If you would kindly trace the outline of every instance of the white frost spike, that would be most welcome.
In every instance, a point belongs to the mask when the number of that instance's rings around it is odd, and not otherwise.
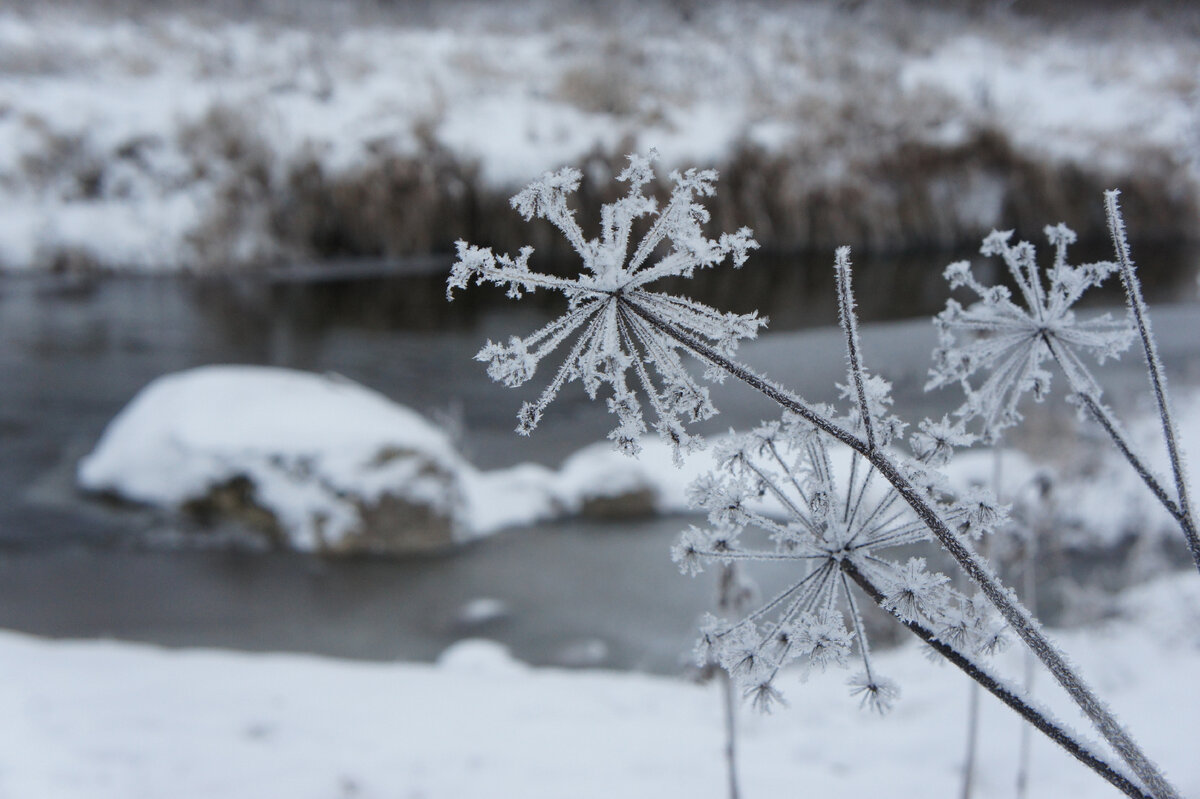
[[[1196,567],[1200,570],[1200,533],[1192,513],[1186,476],[1187,472],[1168,397],[1165,371],[1157,351],[1157,346],[1151,329],[1149,316],[1130,254],[1123,219],[1118,201],[1119,191],[1111,190],[1105,193],[1106,215],[1110,232],[1119,262],[1120,273],[1130,312],[1142,343],[1161,424],[1162,432],[1175,483],[1176,498],[1174,504],[1161,488],[1154,491],[1180,524]],[[1143,463],[1122,445],[1126,456],[1145,482],[1153,488],[1157,482]],[[1093,402],[1093,412],[1120,446],[1120,435],[1111,423],[1105,424],[1103,409]]]
[[[1021,303],[1014,302],[1011,292],[1003,286],[985,286],[976,279],[967,261],[953,264],[944,271],[951,288],[968,287],[981,298],[966,309],[952,299],[935,319],[939,340],[926,390],[960,382],[968,398],[956,413],[965,419],[980,418],[984,441],[994,442],[1003,430],[1022,419],[1017,407],[1021,396],[1028,392],[1040,401],[1049,390],[1050,374],[1042,365],[1053,359],[1065,373],[1073,393],[1098,400],[1101,390],[1078,353],[1085,350],[1101,361],[1119,355],[1133,340],[1129,323],[1105,315],[1085,321],[1077,320],[1072,308],[1087,288],[1098,285],[1119,267],[1110,261],[1076,267],[1066,264],[1066,249],[1076,235],[1062,224],[1044,229],[1055,250],[1054,264],[1047,272],[1049,287],[1037,267],[1034,248],[1027,242],[1009,244],[1012,232],[994,232],[984,239],[981,254],[1002,256],[1018,289]],[[978,388],[970,384],[976,374],[986,375]]]
[[[925,558],[910,558],[906,565],[898,571],[893,589],[886,596],[884,607],[896,613],[903,621],[911,621],[934,616],[941,611],[946,603],[944,588],[950,579],[943,574],[927,572]]]
[[[948,416],[943,416],[938,423],[926,418],[919,425],[919,432],[913,434],[909,439],[914,455],[923,463],[933,466],[940,466],[949,462],[953,455],[954,449],[968,447],[976,440],[976,436],[966,432],[961,421],[952,423]]]
[[[543,412],[565,384],[579,379],[592,399],[604,385],[612,391],[607,406],[620,420],[610,436],[616,447],[633,455],[646,428],[640,401],[631,387],[630,371],[658,419],[653,427],[676,448],[676,457],[699,446],[699,441],[684,431],[684,424],[708,418],[716,413],[706,387],[699,385],[683,364],[680,343],[646,320],[652,317],[694,337],[724,356],[732,355],[741,339],[754,338],[767,320],[754,313],[743,315],[721,312],[691,300],[651,291],[646,286],[663,277],[691,277],[695,269],[714,266],[729,258],[737,268],[745,262],[749,250],[759,247],[748,228],[710,240],[701,231],[710,214],[696,199],[713,195],[716,171],[691,169],[670,174],[675,186],[663,209],[643,189],[653,181],[653,152],[648,156],[633,155],[617,179],[629,185],[626,195],[601,209],[601,237],[585,240],[567,198],[578,189],[582,173],[570,168],[548,173],[512,198],[512,206],[527,219],[543,218],[557,226],[583,261],[580,276],[568,279],[529,270],[530,247],[523,248],[516,259],[458,241],[458,257],[447,283],[447,296],[471,283],[504,285],[513,299],[540,288],[558,290],[569,300],[567,313],[527,337],[512,337],[507,344],[488,342],[476,357],[489,363],[489,376],[508,386],[520,386],[532,377],[541,361],[574,336],[568,355],[540,397],[520,410],[518,432],[528,435],[537,425]],[[630,254],[632,226],[643,217],[654,217],[649,228]],[[664,242],[670,242],[665,254],[654,260]]]
[[[883,715],[891,710],[900,693],[898,686],[891,680],[875,676],[865,672],[858,672],[848,682],[852,696],[860,697],[860,706]]]
[[[864,383],[864,372],[861,341],[858,332],[856,306],[852,289],[851,277],[850,248],[845,246],[836,249],[835,262],[835,271],[838,290],[840,324],[847,340],[847,356],[849,372],[855,391],[855,398],[858,404],[858,415],[864,427],[869,450],[875,450],[877,445],[874,433],[873,413],[869,404]]]

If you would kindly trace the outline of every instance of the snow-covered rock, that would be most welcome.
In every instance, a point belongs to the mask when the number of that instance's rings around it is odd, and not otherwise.
[[[611,519],[688,512],[688,484],[711,468],[720,436],[676,467],[670,447],[657,438],[644,437],[638,458],[628,458],[605,441],[579,450],[556,469],[528,462],[482,473],[458,453],[446,434],[416,413],[342,377],[260,367],[212,366],[161,377],[149,385],[112,421],[92,453],[79,463],[78,482],[84,490],[212,518],[230,518],[263,531],[281,545],[322,553],[407,552],[443,547],[503,530],[571,516]],[[1055,526],[1069,547],[1111,549],[1134,535],[1155,540],[1175,537],[1175,526],[1124,462],[1102,445],[1085,466],[1057,465]],[[1017,503],[1051,470],[1011,448],[1004,455],[1002,495]],[[991,485],[996,464],[990,450],[960,454],[945,470],[951,486]],[[1200,397],[1188,396],[1179,403],[1178,424],[1185,451],[1200,451]],[[1131,425],[1145,451],[1158,455],[1157,417]],[[1162,456],[1151,460],[1165,472]]]
[[[263,367],[209,366],[161,377],[143,389],[109,425],[96,447],[78,466],[78,483],[86,490],[113,494],[130,501],[237,518],[298,549],[332,553],[417,551],[449,546],[467,534],[463,481],[470,470],[444,433],[412,411],[342,377]]]
[[[204,520],[230,519],[261,531],[278,544],[321,553],[406,552],[439,548],[504,529],[574,515],[609,518],[685,510],[684,487],[707,463],[681,470],[673,468],[668,446],[647,438],[641,459],[629,459],[604,443],[583,449],[557,470],[529,463],[482,473],[460,456],[446,434],[413,411],[344,378],[265,367],[209,366],[161,377],[143,389],[109,425],[95,449],[78,464],[78,483],[83,489],[137,503],[183,510]]]

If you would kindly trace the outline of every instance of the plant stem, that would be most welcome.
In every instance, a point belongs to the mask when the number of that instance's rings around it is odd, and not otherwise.
[[[626,300],[627,307],[634,313],[699,356],[772,399],[782,408],[798,415],[819,429],[850,447],[871,463],[902,497],[969,577],[980,589],[1016,633],[1037,656],[1104,738],[1157,799],[1181,799],[1179,794],[1090,688],[1070,666],[1065,657],[1041,630],[1039,625],[1009,589],[1003,585],[987,564],[943,520],[924,495],[882,450],[871,449],[867,443],[815,411],[796,395],[716,351],[692,335],[679,329],[637,304]]]
[[[725,751],[727,782],[729,799],[739,799],[740,794],[736,755],[736,741],[737,723],[733,681],[729,673],[718,667],[718,674],[721,685],[725,732]],[[718,587],[718,609],[723,612],[743,613],[749,597],[739,577],[737,564],[729,563],[722,566]]]
[[[1104,193],[1107,221],[1119,264],[1121,279],[1143,348],[1150,380],[1158,410],[1164,439],[1176,486],[1179,513],[1186,521],[1180,522],[1196,565],[1200,570],[1200,539],[1197,535],[1196,525],[1190,506],[1185,476],[1166,389],[1166,378],[1150,327],[1148,312],[1130,254],[1123,219],[1117,199],[1119,192],[1114,190]]]
[[[734,698],[733,681],[729,674],[723,669],[718,669],[718,678],[721,684],[722,699],[725,728],[725,753],[728,795],[730,799],[739,799],[740,795],[736,764],[736,703]]]
[[[871,414],[866,395],[863,377],[864,371],[862,362],[861,349],[857,326],[857,317],[851,283],[851,270],[849,258],[850,247],[840,247],[836,252],[835,271],[837,280],[840,321],[847,340],[847,353],[850,375],[856,392],[860,416],[864,427],[868,449],[876,450],[876,445]]]
[[[936,634],[918,622],[904,619],[893,611],[888,612],[946,659],[964,672],[981,687],[992,694],[1070,754],[1128,796],[1137,799],[1152,799],[1150,795],[1078,741],[1071,732],[1050,719],[1041,711],[1015,692],[973,660],[955,648],[941,641]],[[884,594],[847,558],[841,562],[842,571],[851,579],[878,605],[886,610]]]
[[[1148,467],[1134,451],[1124,436],[1117,421],[1107,407],[1088,394],[1078,393],[1074,395],[1081,401],[1091,415],[1101,426],[1123,456],[1163,506],[1177,521],[1183,527],[1191,521],[1182,513],[1181,508],[1169,495],[1164,487],[1153,474]],[[1197,550],[1193,548],[1193,554],[1197,555]]]
[[[961,799],[971,799],[973,791],[979,721],[979,711],[981,687],[977,681],[972,681],[970,685],[968,701],[967,736],[966,756],[963,771],[963,780],[960,795]]]
[[[1038,613],[1038,595],[1036,577],[1036,565],[1038,558],[1038,535],[1040,530],[1036,527],[1029,529],[1023,555],[1023,569],[1024,599],[1033,614]],[[1031,750],[1031,738],[1028,726],[1023,726],[1020,733],[1017,774],[1016,779],[1016,799],[1023,799],[1027,796],[1030,772]],[[1035,664],[1032,654],[1027,650],[1023,653],[1024,679],[1023,689],[1026,695],[1032,698],[1035,675]]]

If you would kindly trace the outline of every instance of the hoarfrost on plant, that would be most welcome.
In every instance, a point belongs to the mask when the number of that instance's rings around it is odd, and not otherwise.
[[[954,646],[970,654],[984,649],[997,633],[989,618],[970,600],[949,587],[946,576],[928,571],[924,558],[910,558],[903,565],[887,559],[882,551],[932,539],[927,525],[864,457],[847,451],[848,461],[836,460],[827,436],[796,416],[786,416],[780,421],[763,425],[748,434],[723,441],[715,455],[719,470],[699,480],[692,496],[709,515],[710,528],[690,527],[672,552],[682,572],[696,575],[706,563],[727,563],[739,560],[790,561],[801,567],[794,582],[741,621],[709,620],[699,647],[727,669],[754,704],[767,707],[779,697],[772,686],[782,668],[791,663],[822,670],[831,665],[845,666],[856,650],[868,679],[853,684],[865,707],[885,712],[897,695],[893,685],[873,672],[866,635],[849,575],[861,574],[882,593],[882,604],[902,620],[916,622],[955,641]],[[948,495],[939,505],[944,518],[974,532],[1000,517],[1004,510],[988,497],[973,495],[962,501]],[[765,535],[771,545],[765,547],[742,543],[754,535]],[[980,506],[986,506],[996,517],[984,519]]]
[[[653,318],[707,342],[718,352],[730,356],[742,339],[753,338],[767,321],[756,314],[724,313],[689,299],[651,290],[649,284],[669,276],[691,277],[696,269],[712,267],[728,258],[739,268],[757,245],[748,227],[710,240],[702,230],[710,215],[698,199],[713,195],[716,171],[690,169],[669,174],[674,187],[663,208],[645,189],[654,182],[653,152],[648,156],[629,155],[629,164],[616,178],[629,186],[626,195],[602,208],[599,238],[586,239],[567,200],[580,187],[581,173],[571,167],[548,173],[512,198],[512,206],[527,219],[545,218],[559,229],[583,262],[579,276],[570,279],[531,270],[528,264],[533,248],[523,247],[515,258],[460,241],[446,292],[485,282],[505,287],[511,299],[540,288],[562,292],[569,304],[564,315],[525,337],[512,336],[507,343],[488,342],[475,357],[487,363],[490,377],[510,387],[521,386],[533,377],[542,361],[574,337],[564,360],[539,398],[521,406],[517,431],[526,436],[536,428],[543,413],[565,384],[578,380],[593,399],[605,385],[609,388],[608,407],[619,419],[610,436],[619,449],[634,455],[639,449],[638,438],[647,431],[641,400],[633,386],[639,384],[656,417],[655,429],[680,452],[694,449],[700,443],[685,431],[684,425],[716,414],[708,392],[688,371],[679,352],[684,347],[649,319]],[[645,217],[654,220],[636,245],[632,245],[634,225]],[[723,374],[710,370],[706,377],[719,380]]]
[[[935,319],[939,337],[927,389],[959,382],[968,397],[956,413],[965,419],[980,418],[984,440],[995,441],[1004,429],[1020,422],[1019,400],[1027,392],[1040,402],[1049,391],[1051,375],[1044,365],[1047,360],[1056,361],[1068,379],[1072,393],[1098,400],[1101,390],[1078,353],[1087,351],[1100,361],[1120,355],[1132,342],[1133,332],[1127,320],[1117,320],[1106,314],[1088,320],[1077,319],[1073,307],[1087,289],[1098,285],[1119,269],[1115,263],[1102,262],[1075,267],[1067,264],[1067,247],[1077,239],[1073,231],[1061,224],[1044,228],[1056,255],[1048,273],[1048,288],[1037,264],[1035,248],[1029,242],[1011,243],[1012,231],[992,232],[983,242],[981,254],[1001,257],[1020,293],[1020,305],[1006,286],[987,286],[977,279],[967,261],[949,265],[944,274],[951,288],[967,287],[980,298],[966,309],[953,299]],[[981,374],[984,382],[974,387],[971,380]]]

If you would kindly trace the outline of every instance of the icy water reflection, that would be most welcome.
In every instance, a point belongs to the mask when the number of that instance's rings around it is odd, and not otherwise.
[[[169,644],[318,652],[349,657],[430,659],[459,636],[482,635],[503,641],[529,662],[677,670],[696,616],[711,602],[711,584],[679,578],[666,551],[685,519],[652,520],[622,525],[575,522],[514,531],[443,558],[331,561],[295,555],[222,550],[222,530],[199,533],[162,512],[109,506],[78,495],[73,486],[74,462],[94,444],[107,422],[144,384],[164,373],[210,363],[251,363],[341,373],[417,410],[461,428],[463,450],[483,468],[529,461],[555,464],[575,450],[603,438],[611,422],[577,390],[567,391],[532,438],[511,433],[522,394],[493,385],[472,357],[482,342],[538,327],[556,310],[526,304],[516,308],[480,292],[446,305],[440,275],[338,278],[323,272],[317,280],[286,275],[234,278],[70,278],[15,276],[0,278],[0,603],[0,626],[60,636],[111,636]],[[715,274],[697,286],[700,294],[731,311],[760,307],[773,318],[772,332],[743,350],[746,360],[816,400],[831,400],[845,370],[840,335],[826,326],[834,316],[825,270],[781,263],[731,278]],[[944,410],[954,399],[921,392],[933,332],[927,320],[868,324],[863,335],[868,362],[895,383],[899,409],[914,418]],[[864,319],[933,312],[945,301],[941,277],[922,262],[867,263],[858,273]],[[1200,307],[1188,303],[1156,309],[1163,356],[1179,384],[1200,380]],[[765,401],[731,385],[713,392],[722,413],[708,428],[744,427],[774,413]],[[1183,253],[1154,285],[1157,300],[1194,290],[1195,260]],[[1135,358],[1105,371],[1114,402],[1130,402],[1144,386]]]

